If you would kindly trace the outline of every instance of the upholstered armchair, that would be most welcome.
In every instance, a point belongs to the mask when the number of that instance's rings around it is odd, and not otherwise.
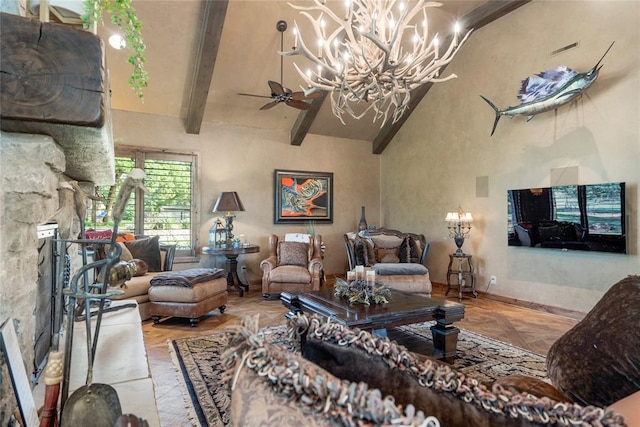
[[[274,234],[269,237],[269,257],[261,262],[260,266],[263,272],[262,283],[262,290],[264,298],[278,298],[281,292],[307,292],[313,290],[319,290],[323,271],[321,252],[322,236],[314,235],[309,243],[294,241],[286,241]]]

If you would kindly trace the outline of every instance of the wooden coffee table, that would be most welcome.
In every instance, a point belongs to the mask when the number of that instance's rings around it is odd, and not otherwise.
[[[325,289],[318,291],[313,291],[302,294],[281,293],[281,299],[283,303],[290,311],[286,317],[294,316],[298,312],[304,312],[313,313],[328,317],[337,322],[348,326],[368,330],[381,330],[398,326],[435,320],[436,324],[431,327],[434,346],[437,354],[446,361],[451,361],[455,355],[459,330],[453,323],[460,320],[464,317],[464,305],[459,303],[435,299],[413,294],[392,290],[387,304],[372,304],[368,306],[361,304],[350,304],[345,300],[334,295],[333,289]]]

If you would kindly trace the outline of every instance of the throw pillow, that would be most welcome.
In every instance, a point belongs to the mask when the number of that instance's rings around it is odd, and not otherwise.
[[[390,264],[395,264],[400,262],[400,258],[398,258],[398,251],[395,249],[381,249],[376,252],[376,260],[383,263]],[[386,254],[385,251],[392,251]]]
[[[118,246],[119,244],[121,248],[121,252],[120,259],[123,261],[130,261],[134,259],[132,254],[124,243],[120,242],[118,242]]]
[[[131,241],[136,240],[136,239],[135,235],[131,233],[121,232],[116,236],[116,241],[118,242]]]
[[[356,265],[360,265],[364,266],[368,265],[367,253],[364,241],[360,238],[356,238],[354,241],[354,245],[355,261]]]
[[[136,269],[134,276],[134,277],[143,276],[148,272],[148,268],[149,268],[147,264],[144,260],[140,259],[133,259],[129,262],[134,265]]]
[[[134,258],[133,257],[131,253],[127,247],[121,242],[116,243],[119,245],[121,249],[120,260],[123,261],[130,261]],[[111,245],[105,243],[104,248],[104,255],[103,259],[109,253]]]
[[[583,405],[607,406],[631,394],[640,390],[640,328],[636,325],[640,325],[640,276],[629,276],[612,286],[582,320],[558,339],[551,347],[547,356],[547,371],[552,384],[575,401]]]
[[[124,244],[129,250],[133,258],[144,260],[147,264],[150,272],[158,272],[162,270],[159,242],[159,236],[154,236],[152,237],[145,238],[129,241],[125,241]]]
[[[131,255],[131,253],[124,244],[125,243],[118,242],[117,245],[120,245],[120,261],[130,261],[133,259],[133,255]],[[111,245],[106,244],[100,255],[102,257],[99,259],[105,259],[109,253],[111,249]]]
[[[112,236],[112,230],[89,230],[85,232],[86,239],[105,240],[110,240]]]
[[[114,287],[119,286],[124,286],[126,281],[132,278],[136,272],[136,268],[134,264],[129,262],[124,261],[120,261],[109,269],[109,285]],[[105,269],[103,268],[98,276],[98,281],[104,281],[104,273]]]
[[[410,235],[406,235],[401,244],[399,250],[399,258],[401,263],[419,263],[419,255],[417,247],[414,238]]]
[[[376,260],[379,263],[398,263],[399,261],[398,252],[398,248],[375,248]]]
[[[357,235],[354,240],[354,249],[356,261],[356,265],[370,266],[376,263],[375,251],[372,244],[369,239]]]
[[[403,239],[400,237],[393,235],[380,234],[382,235],[375,235],[371,236],[372,241],[375,246],[379,248],[393,248],[397,249],[400,245]]]
[[[280,241],[278,244],[278,265],[291,265],[307,267],[308,263],[308,257],[309,245],[302,242],[292,242]]]

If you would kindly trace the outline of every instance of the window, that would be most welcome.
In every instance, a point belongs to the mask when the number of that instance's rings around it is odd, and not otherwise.
[[[103,201],[95,203],[93,211],[86,225],[101,228],[114,225],[111,215],[116,197],[124,180],[131,169],[137,167],[145,171],[145,183],[146,191],[137,190],[130,198],[119,226],[119,231],[125,231],[138,235],[158,235],[161,243],[173,244],[177,245],[176,256],[181,257],[194,256],[196,245],[198,227],[197,223],[196,188],[197,155],[147,151],[133,149],[121,148],[116,150],[116,185],[100,187],[96,190]]]

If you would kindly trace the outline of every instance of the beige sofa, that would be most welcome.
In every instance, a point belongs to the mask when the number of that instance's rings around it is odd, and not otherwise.
[[[368,230],[368,236],[354,233],[347,233],[343,235],[349,263],[349,269],[353,270],[356,265],[363,265],[376,271],[378,281],[394,289],[406,292],[423,294],[430,297],[432,288],[428,270],[426,266],[426,260],[429,247],[424,235],[383,228]]]
[[[150,287],[150,281],[156,275],[164,271],[172,271],[176,247],[175,245],[159,244],[160,252],[160,257],[161,271],[153,272],[146,272],[144,275],[131,277],[129,280],[125,281],[123,285],[113,287],[124,291],[123,294],[111,297],[112,300],[116,300],[133,299],[137,302],[142,322],[143,321],[151,318],[148,292]],[[147,260],[138,256],[138,259],[142,259],[149,264]],[[128,261],[126,260],[121,257],[122,261]]]

